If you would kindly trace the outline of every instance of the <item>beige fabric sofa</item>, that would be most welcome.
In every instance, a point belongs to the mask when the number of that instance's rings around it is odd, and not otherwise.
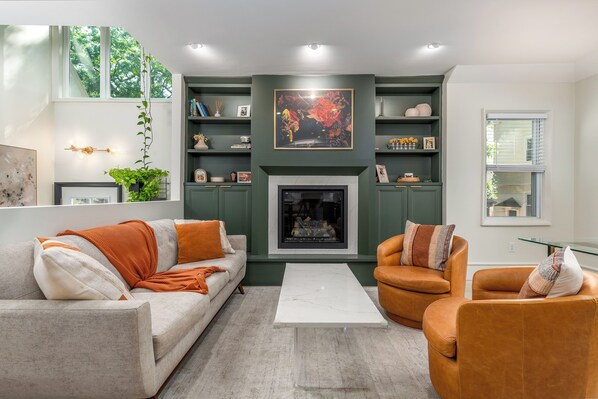
[[[144,289],[131,289],[134,301],[46,301],[33,276],[33,241],[0,247],[0,398],[141,398],[154,396],[215,315],[243,280],[246,269],[246,236],[228,236],[235,253],[221,259],[177,265],[177,240],[173,220],[157,220],[148,223],[154,228],[158,245],[158,270],[165,270],[215,265],[227,270],[223,273],[215,273],[207,279],[209,295],[186,292],[155,292]],[[70,236],[59,238],[71,243],[106,266],[124,282],[122,277],[99,250],[82,238]]]

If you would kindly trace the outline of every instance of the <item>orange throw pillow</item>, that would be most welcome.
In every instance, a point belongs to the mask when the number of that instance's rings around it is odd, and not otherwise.
[[[178,242],[178,264],[181,264],[206,260],[220,258],[225,256],[221,246],[220,229],[220,223],[216,221],[204,222],[180,224],[175,224]]]

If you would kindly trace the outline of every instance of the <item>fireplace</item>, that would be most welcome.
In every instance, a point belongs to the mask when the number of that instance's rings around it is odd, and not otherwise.
[[[347,219],[348,215],[347,198],[347,186],[330,185],[320,186],[302,186],[298,185],[286,186],[279,185],[278,190],[278,247],[290,249],[348,249]]]

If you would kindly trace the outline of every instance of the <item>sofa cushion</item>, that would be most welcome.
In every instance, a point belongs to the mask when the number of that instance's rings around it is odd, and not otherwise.
[[[43,299],[44,297],[36,281],[33,273],[34,255],[34,246],[33,241],[30,241],[21,243],[4,245],[0,246],[0,276],[0,299]]]
[[[131,288],[119,272],[108,259],[97,247],[87,240],[81,237],[73,235],[64,235],[66,236],[53,237],[52,240],[56,240],[78,248],[85,254],[91,257],[100,263],[117,277],[129,289]]]
[[[230,278],[229,274],[226,270],[225,272],[216,272],[209,276],[206,280],[208,287],[208,295],[210,299],[213,299],[222,289],[229,282]],[[190,268],[200,267],[217,266],[207,261],[202,262],[196,262],[176,265],[170,270],[192,269]],[[205,265],[201,264],[205,262]]]
[[[423,317],[423,331],[430,345],[440,353],[445,356],[451,358],[455,357],[457,353],[457,315],[459,307],[464,303],[470,300],[458,297],[452,297],[450,298],[442,299],[434,302],[427,307]]]
[[[424,225],[413,223],[407,220],[406,224],[403,245],[403,251],[401,257],[401,264],[409,266],[417,266],[429,268],[443,271],[450,254],[453,233],[455,228],[454,224],[445,226],[441,225]]]
[[[148,225],[153,228],[157,243],[158,249],[158,257],[157,272],[165,271],[168,270],[177,263],[178,250],[177,243],[177,236],[173,220],[169,219],[161,219],[147,222]]]
[[[374,276],[376,280],[401,289],[418,292],[437,294],[448,293],[450,290],[450,282],[444,279],[442,271],[419,267],[411,266],[377,266],[374,271]]]
[[[234,254],[235,252],[232,245],[229,240],[227,234],[225,227],[225,223],[222,221],[218,221],[220,226],[219,229],[222,249],[225,254]],[[211,222],[215,220],[206,220],[184,219],[175,219],[174,222],[176,224],[200,223]]]
[[[210,300],[206,295],[190,292],[155,292],[141,288],[137,288],[130,291],[135,300],[141,300],[149,302],[151,311],[152,336],[155,361],[161,358],[166,354],[188,333],[192,326],[199,322],[207,311],[209,306]]]
[[[246,252],[244,251],[237,250],[235,254],[228,254],[223,258],[189,263],[181,265],[177,265],[172,269],[182,268],[205,267],[211,266],[215,266],[219,267],[228,271],[229,275],[229,279],[232,280],[236,277],[240,270],[242,270],[246,263],[247,257]]]
[[[182,224],[175,224],[177,234],[178,248],[178,263],[181,264],[224,257],[224,253],[222,249],[218,221],[204,222]]]
[[[59,241],[42,239],[43,243],[35,239],[35,252],[34,275],[39,286],[47,299],[58,300],[76,299],[81,300],[109,300],[132,299],[131,295],[123,283],[112,273],[96,260],[80,251],[79,249]]]
[[[530,274],[520,291],[518,297],[522,299],[565,296],[577,294],[581,287],[583,282],[583,271],[569,247],[563,249],[559,249],[541,262]]]

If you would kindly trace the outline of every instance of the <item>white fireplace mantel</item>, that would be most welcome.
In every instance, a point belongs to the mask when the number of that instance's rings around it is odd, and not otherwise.
[[[306,176],[284,175],[270,175],[268,187],[268,254],[358,254],[357,238],[358,214],[358,176],[334,176],[312,175]],[[347,231],[348,247],[345,249],[284,249],[278,248],[278,218],[279,212],[278,205],[278,186],[292,186],[294,185],[303,186],[325,186],[327,185],[336,186],[340,185],[347,186]]]

